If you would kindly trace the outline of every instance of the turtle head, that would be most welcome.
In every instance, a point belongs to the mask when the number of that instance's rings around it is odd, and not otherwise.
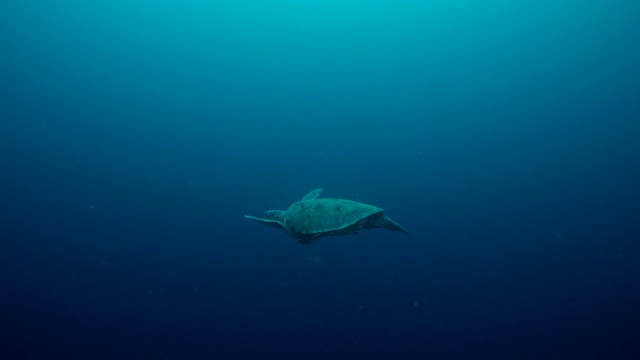
[[[273,220],[282,223],[284,222],[284,211],[280,210],[269,210],[264,213],[265,220],[266,219]]]

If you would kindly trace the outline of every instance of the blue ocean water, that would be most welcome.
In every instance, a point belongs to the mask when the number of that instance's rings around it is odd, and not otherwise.
[[[640,1],[471,1],[295,0],[147,1],[0,1],[0,359],[640,359],[640,104]],[[260,215],[268,209],[284,209],[318,186],[325,189],[324,195],[375,204],[410,231],[410,235],[378,229],[362,231],[358,236],[326,237],[305,246],[281,231],[244,219],[243,214]]]

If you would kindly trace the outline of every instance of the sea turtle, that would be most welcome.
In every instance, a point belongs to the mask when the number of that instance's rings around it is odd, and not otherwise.
[[[309,193],[300,201],[294,203],[286,210],[270,210],[265,212],[265,218],[259,218],[247,215],[243,217],[285,230],[288,234],[297,239],[302,243],[309,243],[323,236],[357,234],[358,230],[365,228],[381,228],[408,233],[406,229],[385,215],[383,209],[370,205],[345,199],[317,198],[324,189],[320,188]]]

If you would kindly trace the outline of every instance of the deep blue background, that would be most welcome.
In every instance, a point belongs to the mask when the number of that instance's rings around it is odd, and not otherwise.
[[[0,358],[4,359],[60,359],[403,358],[640,359],[640,78],[640,1],[278,1],[274,0],[184,1],[6,1],[0,2]],[[325,196],[348,198],[384,207],[411,235],[378,230],[301,245],[282,232],[241,218],[286,207],[316,187],[325,187]]]

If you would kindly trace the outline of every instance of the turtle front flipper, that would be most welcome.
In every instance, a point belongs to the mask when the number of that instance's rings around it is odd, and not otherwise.
[[[284,229],[283,223],[279,220],[275,219],[268,219],[255,217],[247,215],[244,215],[244,218],[251,219],[269,226],[272,226],[281,229],[285,230]]]
[[[319,188],[312,191],[305,196],[303,197],[302,201],[315,199],[316,198],[323,192],[323,188]]]

